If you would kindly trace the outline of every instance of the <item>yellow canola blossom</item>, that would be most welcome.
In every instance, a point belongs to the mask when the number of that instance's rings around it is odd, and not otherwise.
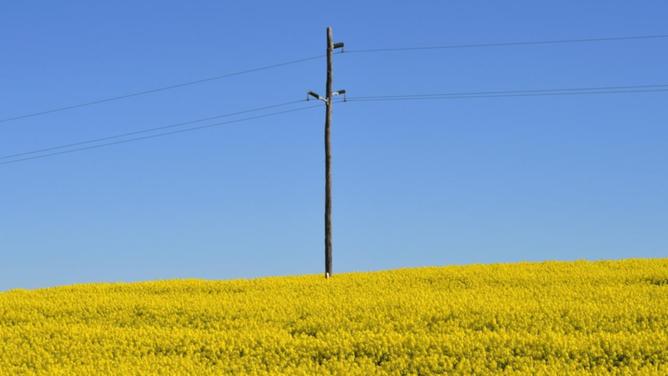
[[[635,259],[622,261],[525,263],[418,268],[382,272],[342,274],[326,280],[320,276],[283,277],[228,281],[181,280],[124,284],[88,284],[28,291],[16,290],[0,293],[0,375],[216,375],[227,374],[268,375],[334,375],[531,374],[575,375],[582,374],[629,374],[668,375],[668,259]]]

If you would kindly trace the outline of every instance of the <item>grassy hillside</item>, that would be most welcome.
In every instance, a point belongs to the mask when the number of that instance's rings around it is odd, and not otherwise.
[[[668,375],[668,259],[591,262],[555,262],[439,267],[338,275],[328,281],[318,276],[309,276],[230,281],[183,280],[126,284],[90,284],[30,291],[0,292],[0,373],[8,375],[179,374],[435,374],[454,370],[465,374],[494,372],[571,374],[597,372]]]

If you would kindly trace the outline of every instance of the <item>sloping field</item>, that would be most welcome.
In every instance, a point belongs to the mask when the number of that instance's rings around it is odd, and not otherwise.
[[[0,374],[83,375],[117,374],[132,375],[163,374],[339,374],[343,375],[463,373],[554,374],[602,373],[667,375],[668,371],[668,259],[593,262],[554,262],[438,267],[340,275],[328,280],[315,276],[229,281],[186,280],[124,284],[89,284],[30,291],[18,290],[0,293]]]

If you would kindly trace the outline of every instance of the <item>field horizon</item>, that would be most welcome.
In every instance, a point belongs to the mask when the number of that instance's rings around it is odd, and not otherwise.
[[[68,288],[93,285],[126,285],[152,283],[185,282],[228,282],[251,281],[268,280],[280,278],[296,278],[311,277],[324,278],[322,273],[309,273],[305,274],[283,274],[225,278],[220,279],[195,277],[185,277],[129,280],[114,280],[86,281],[69,283],[57,284],[49,286],[25,288],[21,287],[13,287],[2,290],[0,290],[0,294],[18,291],[35,291],[51,289]],[[620,258],[604,258],[590,259],[586,258],[576,259],[557,259],[535,260],[506,261],[483,263],[474,262],[437,265],[424,265],[365,270],[356,270],[334,273],[332,278],[362,274],[369,274],[439,268],[462,268],[476,266],[525,265],[536,264],[588,263],[628,261],[643,260],[668,260],[668,258],[658,257],[622,257]]]

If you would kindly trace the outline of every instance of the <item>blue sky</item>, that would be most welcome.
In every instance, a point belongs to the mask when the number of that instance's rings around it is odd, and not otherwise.
[[[665,257],[668,250],[668,151],[667,93],[619,95],[466,99],[458,100],[337,104],[334,110],[334,273],[417,266],[533,260]],[[323,272],[323,110],[318,109],[60,156],[0,166],[0,289],[41,287],[83,282],[191,278],[219,279]],[[335,38],[352,49],[658,34],[668,33],[666,2],[421,1],[258,2],[182,1],[51,2],[23,1],[0,4],[0,119],[324,53],[325,26],[333,25]],[[346,88],[351,96],[444,92],[657,84],[668,84],[668,39],[579,44],[336,55],[335,88]],[[317,60],[124,100],[0,124],[0,149],[4,155],[304,98],[305,91],[324,89],[324,60]]]

